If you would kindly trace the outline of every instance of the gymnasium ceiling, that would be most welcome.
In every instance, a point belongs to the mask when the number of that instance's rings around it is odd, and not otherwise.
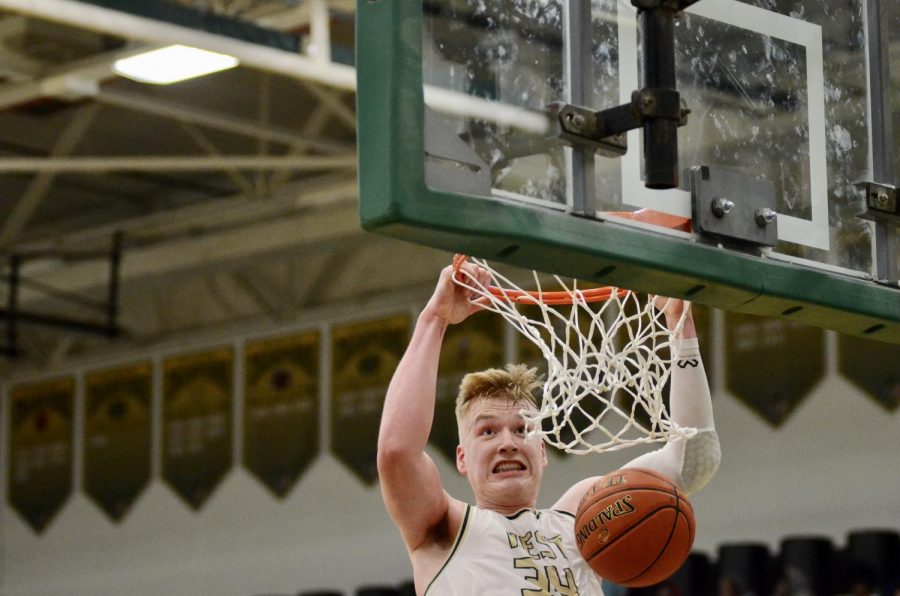
[[[211,24],[252,23],[283,32],[300,44],[301,55],[227,39],[214,31],[200,31],[131,14],[120,18],[106,8],[70,0],[22,2],[0,1],[0,244],[5,275],[9,273],[11,254],[21,256],[18,308],[23,312],[104,323],[114,234],[121,232],[119,323],[125,334],[112,341],[100,335],[20,321],[17,330],[18,359],[0,358],[0,379],[21,371],[52,369],[85,357],[99,357],[129,349],[177,342],[180,338],[296,319],[302,311],[358,306],[392,290],[417,292],[431,284],[444,255],[363,233],[358,225],[353,75],[353,0],[330,0],[327,20],[311,1],[257,0],[204,0],[119,3],[137,6],[159,5],[181,20],[190,11],[222,18]],[[169,86],[146,85],[115,76],[110,67],[117,58],[178,41],[212,49],[222,43],[244,47],[241,67]],[[331,38],[332,56],[322,55],[314,49],[324,34]],[[0,309],[8,306],[8,283],[0,286]],[[0,344],[5,344],[6,323],[0,318]]]
[[[271,326],[319,313],[357,309],[360,304],[404,296],[425,296],[447,255],[361,232],[357,209],[353,44],[353,0],[0,0],[0,266],[5,280],[14,254],[21,258],[18,303],[20,312],[103,323],[109,281],[110,259],[117,232],[122,235],[118,322],[124,334],[113,340],[94,334],[20,321],[17,334],[18,359],[0,357],[0,379],[146,347],[176,345],[180,340]],[[176,42],[233,53],[243,61],[239,68],[169,86],[144,85],[114,75],[111,67],[115,59]],[[253,25],[278,32],[264,43],[243,41],[254,36]],[[0,284],[0,309],[7,309],[9,284]],[[0,350],[6,345],[6,322],[0,316]],[[856,70],[846,69],[846,77],[861,81]],[[292,42],[293,52],[271,47]],[[827,35],[845,35],[838,27]]]

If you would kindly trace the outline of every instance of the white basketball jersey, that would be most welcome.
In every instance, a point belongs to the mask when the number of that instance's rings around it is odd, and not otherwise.
[[[554,510],[524,510],[509,516],[467,505],[465,516],[455,543],[446,561],[426,590],[426,596],[518,596],[522,595],[587,596],[602,596],[601,581],[578,553],[574,533],[574,515]]]

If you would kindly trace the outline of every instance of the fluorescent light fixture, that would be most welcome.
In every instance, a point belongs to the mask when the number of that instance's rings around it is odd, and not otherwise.
[[[232,68],[238,65],[238,58],[182,45],[174,45],[115,61],[113,69],[117,74],[140,82],[164,85]]]

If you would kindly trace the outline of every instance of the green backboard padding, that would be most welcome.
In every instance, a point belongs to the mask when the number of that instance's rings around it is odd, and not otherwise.
[[[575,216],[556,210],[498,198],[491,199],[434,191],[426,186],[424,172],[424,110],[422,64],[422,7],[420,3],[360,0],[357,6],[358,133],[360,168],[360,217],[364,229],[436,248],[459,252],[535,270],[678,297],[725,310],[780,317],[877,340],[900,343],[900,289],[828,271],[776,261],[671,236]]]

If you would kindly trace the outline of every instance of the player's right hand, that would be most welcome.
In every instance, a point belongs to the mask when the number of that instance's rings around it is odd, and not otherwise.
[[[456,324],[464,320],[471,314],[483,308],[486,300],[474,292],[465,288],[454,282],[455,267],[451,265],[444,268],[441,273],[435,290],[425,309],[432,314],[447,324]],[[486,288],[490,282],[490,276],[484,268],[469,262],[463,262],[456,274],[459,279],[465,279],[469,285],[480,285]]]

